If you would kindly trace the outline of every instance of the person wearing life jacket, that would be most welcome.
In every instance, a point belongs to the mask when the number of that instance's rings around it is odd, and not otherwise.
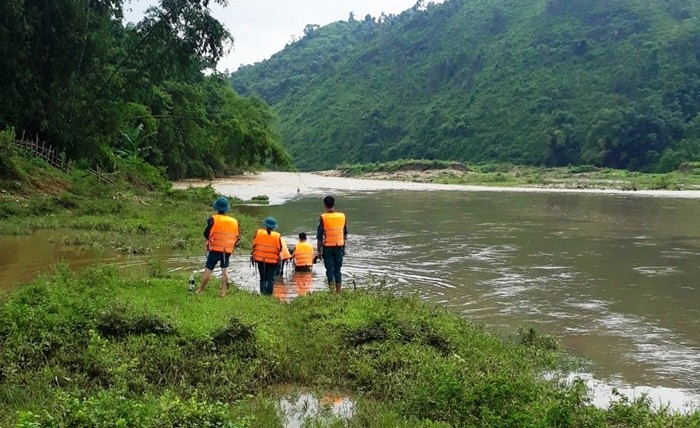
[[[307,237],[306,233],[302,232],[299,235],[299,241],[295,247],[293,256],[294,260],[294,268],[295,272],[311,272],[314,261],[314,250],[312,245],[307,242]]]
[[[280,254],[282,250],[282,239],[280,233],[275,231],[278,226],[276,220],[272,217],[267,217],[263,223],[263,228],[257,230],[253,242],[253,247],[251,257],[252,262],[256,264],[259,272],[260,280],[260,293],[264,295],[272,295],[277,268],[281,259]]]
[[[284,268],[287,263],[292,259],[292,254],[291,254],[288,246],[284,237],[281,237],[282,249],[280,253],[280,259],[277,271],[277,275],[282,276],[284,272]]]
[[[345,249],[347,234],[346,218],[344,213],[335,211],[335,199],[331,196],[326,196],[323,200],[326,212],[321,214],[317,231],[317,249],[319,258],[323,260],[329,287],[337,292],[341,292],[342,276],[341,270],[345,253]]]
[[[229,265],[229,260],[236,247],[239,243],[240,229],[237,219],[225,214],[231,209],[227,198],[222,196],[217,199],[212,205],[216,213],[209,217],[206,227],[203,234],[206,240],[207,259],[205,263],[205,269],[199,286],[196,292],[198,294],[202,294],[206,286],[217,263],[220,264],[222,273],[220,295],[223,299],[227,293],[228,285],[227,269]]]

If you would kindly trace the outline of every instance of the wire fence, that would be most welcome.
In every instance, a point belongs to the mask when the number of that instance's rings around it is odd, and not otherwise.
[[[94,169],[92,168],[87,168],[87,171],[96,177],[99,181],[104,182],[110,184],[114,184],[117,174],[116,172],[109,173],[102,171],[98,164]]]
[[[72,167],[72,163],[68,161],[64,153],[60,153],[49,144],[36,138],[33,140],[27,140],[23,138],[22,139],[14,141],[16,146],[21,150],[33,156],[41,158],[53,167],[66,172]]]
[[[64,153],[60,153],[53,147],[44,141],[39,140],[38,137],[33,140],[24,139],[24,134],[22,139],[14,140],[15,146],[28,155],[37,157],[42,159],[53,167],[59,169],[64,172],[67,172],[74,167],[73,162],[68,159]],[[102,171],[99,165],[94,168],[87,168],[86,171],[94,176],[101,182],[112,184],[115,182],[117,173],[110,173]]]

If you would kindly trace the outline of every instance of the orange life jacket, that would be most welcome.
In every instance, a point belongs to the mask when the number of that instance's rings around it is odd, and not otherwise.
[[[281,238],[282,247],[281,254],[281,259],[284,260],[288,260],[292,258],[292,256],[284,239],[285,238]]]
[[[266,229],[258,229],[253,242],[253,253],[252,251],[253,260],[257,262],[271,263],[275,264],[279,262],[280,259],[281,245],[280,241],[281,237],[280,233],[273,231],[268,234]]]
[[[212,217],[213,223],[209,234],[208,245],[209,251],[217,251],[227,253],[233,253],[237,241],[240,233],[239,225],[236,219],[226,215],[214,214]]]
[[[321,214],[321,217],[323,222],[324,234],[323,245],[327,247],[340,247],[345,245],[344,237],[345,219],[345,214],[338,212],[329,212]]]
[[[313,258],[314,250],[312,245],[307,242],[300,242],[295,246],[294,258],[295,266],[313,266]]]

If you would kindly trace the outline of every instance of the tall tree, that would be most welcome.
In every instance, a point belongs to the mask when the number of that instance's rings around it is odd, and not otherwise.
[[[271,130],[270,113],[264,104],[239,97],[227,85],[226,108],[209,108],[211,93],[221,90],[220,78],[207,76],[232,45],[233,39],[224,26],[212,16],[208,0],[164,0],[148,9],[145,18],[136,25],[122,25],[122,0],[9,0],[0,4],[0,52],[5,58],[0,64],[0,127],[11,126],[30,137],[46,139],[73,158],[110,165],[116,157],[141,157],[157,165],[164,165],[172,178],[188,175],[209,176],[254,163],[261,164],[270,161],[289,166],[289,159]],[[240,132],[241,147],[231,148],[232,135],[224,135],[218,131],[225,124],[258,115],[262,130],[250,137],[243,128],[232,128],[230,132]],[[229,150],[239,154],[232,157]]]

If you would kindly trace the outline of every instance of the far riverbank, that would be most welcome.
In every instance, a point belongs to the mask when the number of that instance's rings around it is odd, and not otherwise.
[[[524,187],[566,189],[589,189],[634,191],[639,190],[700,190],[700,162],[688,162],[683,164],[675,171],[656,173],[623,170],[583,165],[563,167],[542,167],[507,164],[495,164],[469,165],[452,161],[410,159],[380,163],[358,164],[342,164],[329,174],[338,176],[449,184],[467,184],[500,187]]]
[[[682,198],[700,198],[700,190],[630,190],[594,188],[567,188],[496,186],[434,183],[372,178],[344,177],[336,170],[309,173],[277,172],[267,172],[206,180],[184,180],[173,183],[174,188],[202,187],[210,185],[219,193],[247,200],[260,195],[268,195],[270,204],[279,204],[298,196],[321,195],[328,192],[374,191],[385,190],[445,190],[471,192],[527,192],[550,193],[583,193],[612,194],[632,196]]]

